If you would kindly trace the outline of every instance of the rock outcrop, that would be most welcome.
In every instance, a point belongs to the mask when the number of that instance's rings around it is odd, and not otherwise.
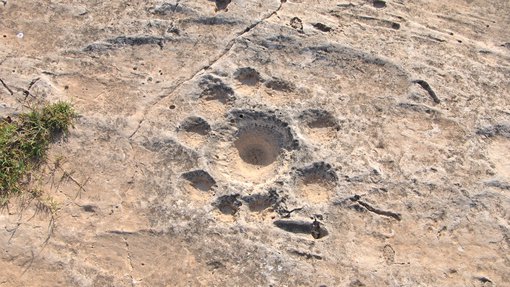
[[[0,4],[0,116],[13,116],[36,102],[69,100],[81,115],[67,139],[52,146],[47,163],[31,180],[60,210],[52,214],[28,197],[13,198],[0,212],[0,286],[506,286],[510,280],[510,139],[509,135],[510,117],[510,3],[498,0],[432,1],[357,1],[249,0],[56,1],[7,0]]]

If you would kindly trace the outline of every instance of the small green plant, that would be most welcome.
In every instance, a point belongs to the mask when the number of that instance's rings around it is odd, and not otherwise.
[[[18,194],[21,190],[22,182],[27,182],[29,173],[33,168],[38,166],[44,159],[50,142],[52,138],[60,134],[67,134],[69,128],[73,126],[73,122],[77,115],[71,105],[66,102],[58,102],[53,104],[49,104],[40,108],[35,108],[13,120],[5,120],[0,119],[0,205],[5,204],[11,195]]]
[[[53,216],[55,216],[60,207],[59,203],[53,198],[49,196],[43,197],[39,194],[38,197],[37,208],[40,210],[50,214]]]

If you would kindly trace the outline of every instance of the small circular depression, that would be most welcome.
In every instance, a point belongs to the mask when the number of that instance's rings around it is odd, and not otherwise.
[[[254,86],[258,84],[262,79],[260,73],[253,68],[249,67],[243,67],[245,68],[240,68],[234,73],[234,77],[240,82],[245,85]]]
[[[331,165],[321,161],[322,162],[316,162],[310,165],[300,169],[298,169],[298,173],[305,184],[316,183],[320,182],[329,183],[335,183],[338,179],[338,177]]]
[[[191,133],[195,133],[201,135],[206,135],[211,131],[211,127],[207,121],[200,117],[193,116],[186,118],[180,125],[178,129],[178,130],[182,130]]]
[[[284,201],[275,189],[271,189],[265,194],[256,194],[242,197],[241,199],[248,204],[249,210],[252,212],[261,212],[267,209],[272,207],[274,209],[278,208],[278,205]]]
[[[299,117],[308,127],[313,129],[320,128],[329,128],[338,127],[338,122],[336,118],[329,111],[318,109],[310,109],[303,111]]]
[[[298,170],[299,182],[298,189],[298,193],[308,201],[312,203],[326,203],[334,194],[334,188],[338,178],[338,177],[332,166],[324,162],[317,162]]]
[[[373,6],[376,8],[385,8],[386,6],[386,1],[380,0],[374,0],[373,2]]]
[[[226,215],[235,215],[239,210],[242,205],[242,203],[239,199],[239,194],[235,194],[231,195],[225,195],[218,198],[217,199],[213,204],[213,206],[216,206],[219,210],[222,213]]]
[[[196,170],[188,172],[182,174],[182,177],[188,181],[195,188],[201,191],[208,191],[212,189],[216,184],[216,182],[206,171],[202,170]]]

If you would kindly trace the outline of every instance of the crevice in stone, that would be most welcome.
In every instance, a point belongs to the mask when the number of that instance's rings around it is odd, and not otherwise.
[[[397,221],[401,221],[403,219],[402,218],[401,214],[390,211],[383,210],[376,208],[365,202],[360,199],[362,198],[358,195],[356,195],[352,197],[351,196],[350,200],[358,203],[359,204],[358,208],[362,207],[371,212],[380,215],[393,218],[397,220]]]
[[[288,232],[298,234],[307,234],[311,235],[315,239],[319,239],[324,237],[328,235],[329,233],[326,228],[322,227],[319,221],[315,220],[311,223],[303,221],[297,220],[277,220],[272,223],[277,227]]]
[[[426,81],[422,80],[414,80],[413,83],[419,84],[423,89],[427,91],[434,102],[434,103],[439,104],[440,102],[440,100],[429,84]]]
[[[12,91],[2,79],[0,79],[0,82],[4,87],[6,89],[9,91],[10,95],[14,95],[13,91]]]
[[[122,237],[126,247],[127,259],[127,260],[129,264],[129,276],[131,280],[131,286],[135,286],[135,281],[132,274],[134,269],[134,267],[132,261],[131,254],[128,241],[126,237]]]
[[[288,250],[289,253],[295,255],[303,257],[307,259],[313,259],[322,260],[323,258],[323,256],[309,252],[296,250],[294,249],[290,249],[292,250]]]

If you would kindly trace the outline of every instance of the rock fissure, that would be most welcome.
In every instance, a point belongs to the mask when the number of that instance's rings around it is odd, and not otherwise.
[[[10,95],[14,95],[13,91],[9,88],[7,84],[0,78],[0,82],[3,86],[10,94]]]

